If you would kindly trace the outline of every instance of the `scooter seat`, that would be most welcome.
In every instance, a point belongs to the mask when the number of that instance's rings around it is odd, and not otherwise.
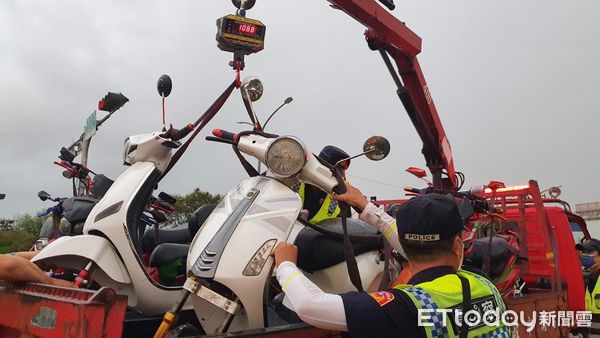
[[[467,264],[475,267],[479,269],[482,269],[485,258],[488,254],[488,250],[489,248],[490,260],[490,267],[489,276],[492,280],[500,276],[512,254],[516,254],[511,249],[506,239],[498,236],[491,237],[491,250],[489,246],[490,237],[479,238],[473,241],[472,245],[472,249],[466,256]]]
[[[218,204],[205,204],[194,211],[189,221],[188,226],[189,231],[192,238],[194,237],[206,220],[214,210]]]
[[[142,248],[144,252],[151,252],[159,245],[165,243],[174,243],[183,244],[191,242],[190,234],[187,228],[183,227],[171,229],[160,229],[159,231],[158,238],[154,227],[148,227],[144,233],[142,239]]]
[[[167,263],[173,262],[178,259],[186,260],[189,249],[189,244],[168,243],[164,243],[159,245],[153,250],[149,260],[149,265],[152,267],[158,267]]]
[[[77,223],[84,222],[87,218],[91,211],[99,201],[100,199],[92,195],[86,195],[84,196],[70,197],[64,201],[62,205],[63,211],[63,215],[70,223],[74,225]]]
[[[298,247],[298,267],[303,270],[309,272],[319,271],[345,261],[344,249],[343,242],[337,240],[331,239],[325,235],[311,228],[306,227],[298,233],[294,244]],[[377,235],[377,231],[362,221],[355,219],[347,219],[348,234],[353,235],[369,235],[373,236]],[[383,242],[373,243],[357,243],[353,242],[352,245],[355,255],[359,255],[366,252],[383,248]],[[323,228],[343,235],[341,219],[336,219],[327,219],[317,224]]]

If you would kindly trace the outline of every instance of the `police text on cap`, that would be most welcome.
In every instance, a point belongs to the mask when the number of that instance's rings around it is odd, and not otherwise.
[[[415,234],[405,233],[403,237],[407,240],[429,241],[436,241],[440,240],[440,235],[438,234]]]

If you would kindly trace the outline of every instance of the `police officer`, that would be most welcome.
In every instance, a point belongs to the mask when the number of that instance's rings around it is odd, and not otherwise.
[[[324,192],[322,190],[315,186],[301,182],[292,188],[299,194],[303,202],[303,207],[308,213],[307,220],[312,223],[316,223],[327,219],[339,217],[341,212],[337,201],[332,200],[331,195]],[[350,157],[346,152],[337,147],[330,145],[323,148],[319,155],[319,157],[331,165],[335,165],[337,162]],[[347,160],[343,165],[344,170],[348,169],[351,160]]]
[[[461,238],[463,223],[456,204],[451,198],[436,194],[429,194],[413,198],[398,210],[396,221],[388,220],[368,201],[358,189],[348,185],[347,193],[333,197],[365,211],[359,217],[368,223],[380,228],[376,223],[382,220],[392,225],[387,228],[397,231],[400,243],[409,262],[413,275],[408,283],[389,290],[372,293],[351,292],[339,295],[325,293],[303,275],[295,265],[297,253],[296,247],[286,243],[279,244],[273,253],[277,267],[276,275],[278,280],[300,318],[316,327],[347,332],[350,337],[474,337],[478,336],[495,337],[510,337],[509,331],[496,316],[504,312],[505,306],[500,294],[493,284],[484,277],[460,269],[462,262],[464,245]],[[467,314],[467,325],[460,325],[461,320],[455,320],[455,312],[445,313],[441,309],[461,310]],[[487,313],[486,321],[476,319],[483,313]],[[495,323],[489,326],[485,323]]]
[[[600,273],[600,265],[596,262],[600,260],[600,240],[592,238],[584,241],[581,243],[576,245],[574,249],[579,250],[582,267],[584,274],[584,278],[586,289],[585,301],[586,305],[586,310],[590,311],[594,314],[600,314],[600,283],[598,283],[598,277]]]

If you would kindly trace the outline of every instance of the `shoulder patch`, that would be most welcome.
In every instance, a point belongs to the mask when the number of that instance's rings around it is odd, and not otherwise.
[[[378,291],[380,292],[369,293],[369,297],[370,295],[379,305],[381,307],[387,304],[393,300],[395,298],[393,294],[389,292],[385,291]]]

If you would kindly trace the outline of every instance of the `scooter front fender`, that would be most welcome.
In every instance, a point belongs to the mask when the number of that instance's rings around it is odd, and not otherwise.
[[[31,261],[35,263],[50,264],[54,264],[61,267],[75,269],[82,269],[89,261],[93,261],[103,274],[115,282],[122,284],[130,284],[131,280],[126,268],[112,245],[109,241],[102,237],[91,235],[80,235],[72,237],[62,237],[52,242],[37,254]],[[96,280],[104,277],[96,269]]]

